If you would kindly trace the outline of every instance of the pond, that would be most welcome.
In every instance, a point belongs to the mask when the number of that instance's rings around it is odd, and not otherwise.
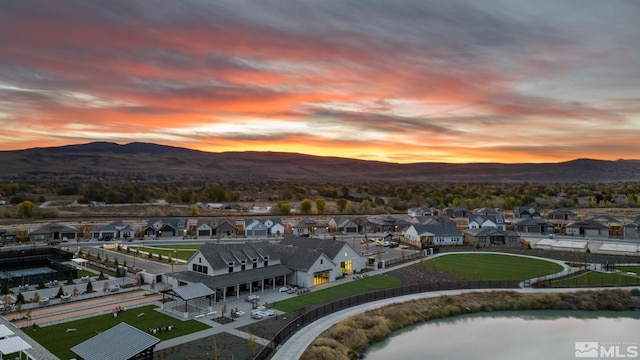
[[[386,340],[371,346],[364,355],[365,360],[413,359],[467,359],[484,360],[515,359],[522,360],[592,358],[640,358],[639,352],[640,336],[640,312],[627,311],[621,312],[593,311],[514,311],[471,314],[440,320],[426,322],[399,330]]]

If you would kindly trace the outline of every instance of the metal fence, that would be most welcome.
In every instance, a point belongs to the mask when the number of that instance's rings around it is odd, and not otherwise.
[[[255,358],[259,360],[268,359],[281,343],[283,343],[293,334],[303,327],[323,317],[348,308],[376,301],[407,295],[421,293],[447,290],[470,289],[497,288],[519,288],[519,282],[515,281],[471,281],[464,281],[423,283],[365,292],[342,298],[320,305],[299,311],[294,319],[284,326],[260,352]]]

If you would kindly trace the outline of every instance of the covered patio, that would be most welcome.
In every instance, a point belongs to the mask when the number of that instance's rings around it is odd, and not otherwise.
[[[162,309],[175,313],[187,319],[192,315],[197,316],[206,313],[212,313],[212,299],[215,299],[215,292],[203,283],[196,283],[189,285],[182,286],[161,291],[163,295],[162,305]],[[170,297],[173,301],[168,301],[172,303],[170,304],[165,300],[165,295]],[[181,305],[176,299],[177,298],[185,302]],[[193,302],[189,306],[189,301]]]

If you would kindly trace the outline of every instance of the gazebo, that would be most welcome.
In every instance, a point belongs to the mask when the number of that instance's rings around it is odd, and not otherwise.
[[[140,360],[153,360],[153,354],[155,346],[161,340],[157,338],[123,322],[69,349],[80,359],[85,360],[127,360],[131,359]]]
[[[182,286],[161,291],[163,295],[162,308],[165,309],[164,305],[165,303],[165,294],[170,296],[173,298],[177,297],[184,301],[184,311],[182,312],[184,317],[188,318],[190,313],[188,303],[191,300],[195,300],[204,298],[208,298],[208,307],[206,311],[211,311],[212,307],[212,297],[216,293],[210,288],[201,282],[193,284]],[[196,312],[202,312],[201,307],[196,307]],[[174,306],[176,307],[170,310],[177,311],[180,306]]]

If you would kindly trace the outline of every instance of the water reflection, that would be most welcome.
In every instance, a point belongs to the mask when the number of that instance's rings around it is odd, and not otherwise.
[[[469,314],[447,319],[432,321],[408,327],[397,332],[391,337],[382,342],[372,345],[365,355],[366,360],[410,359],[510,359],[526,360],[553,359],[575,359],[577,342],[597,342],[604,344],[639,345],[640,312],[631,312],[543,311],[510,311],[504,312]]]

